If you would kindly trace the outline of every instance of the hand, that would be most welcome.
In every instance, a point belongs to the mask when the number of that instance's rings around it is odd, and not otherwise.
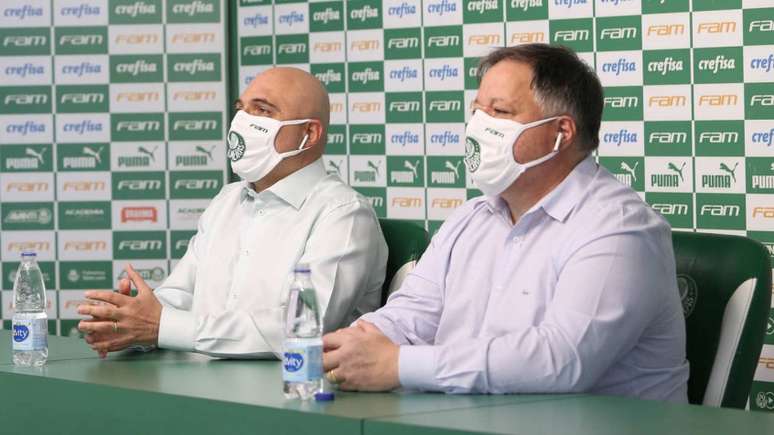
[[[344,390],[377,391],[388,391],[399,387],[398,364],[399,347],[388,338],[374,325],[365,321],[358,321],[355,326],[347,328],[323,336],[324,353],[323,358],[323,365],[326,373],[332,372],[338,386]]]
[[[119,292],[105,291],[88,291],[85,295],[88,299],[106,303],[110,305],[79,305],[78,314],[91,315],[92,319],[82,320],[79,324],[79,330],[87,334],[85,339],[100,356],[104,358],[108,352],[121,350],[133,344],[156,345],[158,340],[158,331],[162,307],[150,288],[131,266],[127,265],[125,269],[129,279],[123,279],[119,284]],[[137,287],[138,293],[136,297],[130,297],[130,281]],[[118,330],[113,330],[116,325]]]

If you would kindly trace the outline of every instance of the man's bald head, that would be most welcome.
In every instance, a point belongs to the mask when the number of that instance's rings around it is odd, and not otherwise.
[[[257,75],[244,92],[243,97],[249,98],[262,96],[280,108],[280,119],[291,119],[308,118],[319,119],[326,129],[329,123],[329,117],[330,104],[328,94],[323,84],[315,77],[307,72],[297,68],[287,67],[276,67],[267,70]]]

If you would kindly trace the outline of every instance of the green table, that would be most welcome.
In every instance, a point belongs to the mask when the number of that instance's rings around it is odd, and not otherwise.
[[[5,434],[239,434],[243,433],[300,434],[427,434],[453,433],[458,431],[529,434],[578,434],[659,433],[755,434],[774,433],[774,415],[581,395],[554,395],[454,396],[435,394],[382,393],[378,394],[337,392],[335,402],[325,403],[285,400],[281,393],[281,375],[279,363],[275,361],[219,360],[192,353],[158,351],[147,353],[121,352],[100,361],[82,340],[49,336],[50,361],[44,368],[17,368],[11,364],[10,332],[0,331],[0,433]]]

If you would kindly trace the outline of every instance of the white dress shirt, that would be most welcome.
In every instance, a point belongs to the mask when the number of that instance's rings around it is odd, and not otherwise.
[[[286,291],[293,268],[299,262],[309,263],[326,332],[345,326],[361,315],[379,307],[387,257],[387,248],[376,216],[368,201],[334,175],[327,175],[321,160],[317,160],[258,194],[243,181],[226,185],[212,201],[199,220],[197,233],[191,240],[184,256],[163,284],[154,291],[163,306],[158,339],[158,347],[230,357],[270,357],[279,352],[283,336],[281,300]]]
[[[630,189],[622,185],[589,155],[559,185],[513,224],[503,199],[478,197],[460,206],[438,231],[415,269],[381,309],[362,318],[372,322],[399,346],[399,377],[403,388],[465,393],[587,392],[686,402],[688,370],[685,353],[685,322],[676,281],[675,264],[669,224]]]

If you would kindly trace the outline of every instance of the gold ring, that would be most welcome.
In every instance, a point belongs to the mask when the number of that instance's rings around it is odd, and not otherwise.
[[[331,371],[330,371],[326,373],[326,377],[330,383],[335,384],[339,383],[338,382],[338,380],[335,375],[332,369]]]
[[[118,327],[117,321],[113,321],[113,331],[114,333],[118,333],[119,330]]]

